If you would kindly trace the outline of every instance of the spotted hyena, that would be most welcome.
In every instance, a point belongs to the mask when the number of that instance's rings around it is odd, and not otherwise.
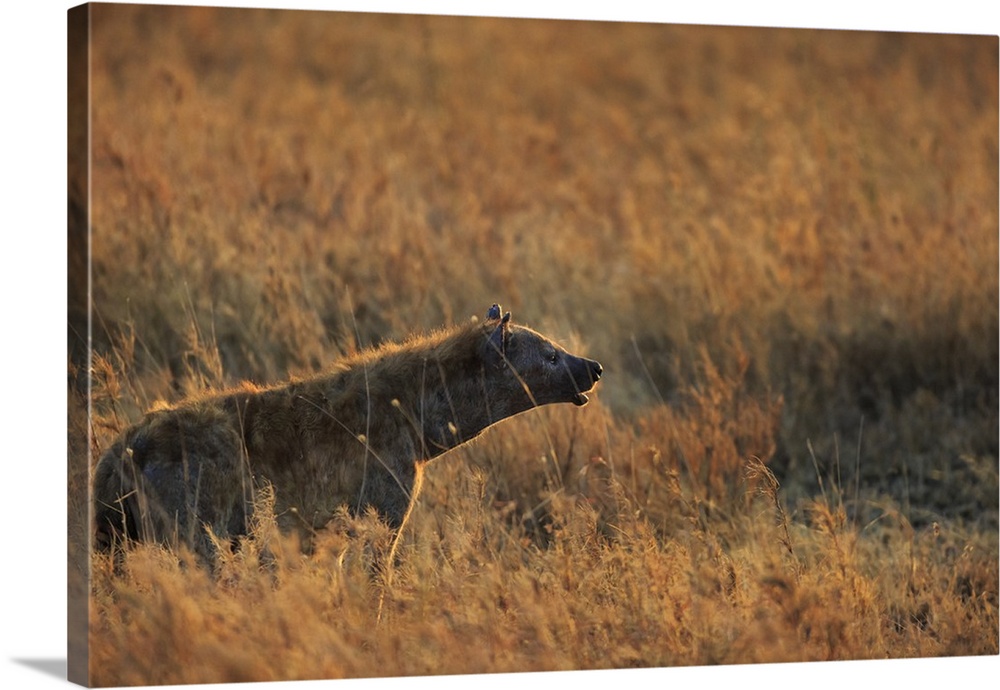
[[[97,547],[106,549],[124,538],[186,544],[211,563],[216,553],[206,527],[223,540],[246,534],[256,491],[267,484],[273,488],[276,519],[281,529],[311,532],[324,526],[344,505],[354,514],[373,509],[397,533],[405,522],[420,487],[423,468],[428,461],[476,437],[492,424],[538,406],[556,403],[583,405],[602,373],[601,363],[573,355],[534,330],[511,323],[510,314],[493,305],[484,319],[397,344],[386,345],[345,360],[323,375],[264,388],[245,386],[151,412],[123,433],[99,460],[93,480]]]

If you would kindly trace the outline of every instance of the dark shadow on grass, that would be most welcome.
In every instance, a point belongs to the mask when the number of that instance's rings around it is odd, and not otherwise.
[[[40,672],[63,680],[67,679],[67,669],[68,663],[66,658],[12,658],[12,661]]]

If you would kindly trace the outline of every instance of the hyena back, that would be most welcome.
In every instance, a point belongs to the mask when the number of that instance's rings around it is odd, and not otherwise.
[[[307,535],[324,526],[343,505],[356,515],[372,509],[397,532],[403,525],[419,489],[422,469],[426,462],[473,438],[494,423],[538,406],[556,403],[584,404],[603,371],[598,362],[573,355],[540,334],[510,321],[495,304],[483,320],[399,344],[384,346],[340,363],[331,373],[261,389],[248,386],[148,413],[139,423],[127,429],[97,462],[93,486],[97,548],[106,549],[126,538],[186,544],[210,563],[216,554],[206,526],[221,540],[246,534],[256,489],[271,484],[278,527]]]

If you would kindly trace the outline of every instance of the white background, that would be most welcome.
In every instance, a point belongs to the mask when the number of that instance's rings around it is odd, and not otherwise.
[[[65,378],[66,366],[66,12],[72,4],[48,0],[5,3],[0,29],[3,78],[0,82],[0,177],[0,233],[0,295],[0,368],[0,431],[3,444],[0,454],[0,578],[2,645],[0,652],[0,686],[7,688],[43,688],[64,686],[66,650],[65,536],[66,418]],[[336,0],[205,3],[250,7],[364,10],[557,18],[630,20],[712,24],[897,30],[998,35],[997,3],[980,0],[953,0],[914,10],[915,3],[876,0],[815,3],[690,0],[679,7],[649,0],[578,1],[514,0],[465,3],[428,0],[355,2]],[[735,683],[774,687],[800,683],[819,688],[859,684],[864,687],[946,687],[950,684],[972,685],[1000,676],[1000,657],[958,659],[743,666],[711,668],[433,678],[212,686],[223,688],[436,688],[506,688],[513,684],[539,687],[565,684],[700,687]]]

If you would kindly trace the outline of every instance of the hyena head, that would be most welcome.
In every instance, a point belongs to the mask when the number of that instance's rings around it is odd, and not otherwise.
[[[510,312],[501,314],[501,307],[495,303],[488,312],[484,330],[487,335],[483,350],[484,370],[490,401],[506,416],[537,406],[555,403],[571,403],[581,406],[588,402],[587,392],[591,391],[601,377],[603,369],[599,362],[573,355],[552,341],[531,329],[510,324]]]

